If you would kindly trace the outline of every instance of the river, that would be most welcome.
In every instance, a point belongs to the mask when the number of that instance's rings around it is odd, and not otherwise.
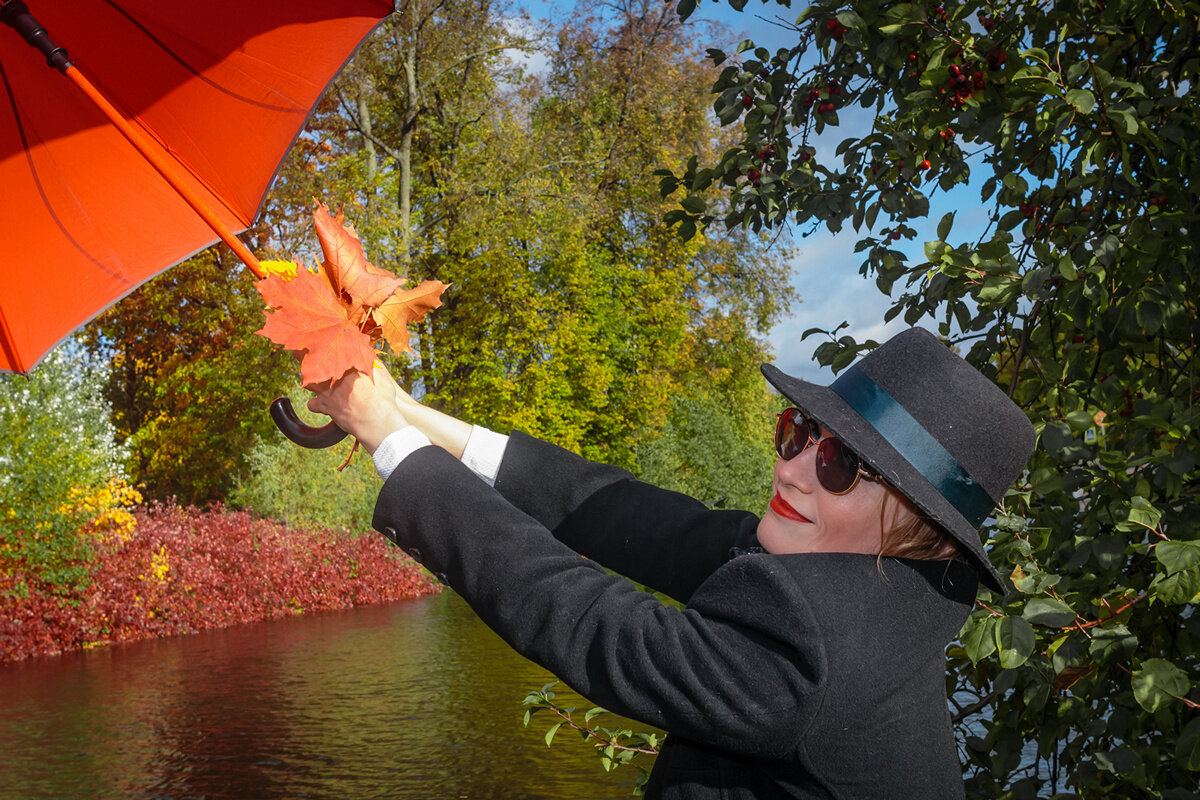
[[[517,655],[476,618],[459,596],[447,592],[419,600],[240,626],[195,635],[112,646],[0,666],[0,798],[138,798],[142,800],[181,800],[193,798],[390,798],[443,800],[499,798],[550,800],[631,797],[634,769],[604,773],[595,754],[564,728],[551,748],[542,741],[550,719],[522,728],[522,697],[554,679],[546,671]],[[564,703],[590,707],[560,686]]]

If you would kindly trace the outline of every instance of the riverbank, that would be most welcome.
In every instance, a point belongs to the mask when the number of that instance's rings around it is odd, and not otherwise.
[[[98,544],[87,580],[72,588],[49,585],[17,567],[0,572],[0,663],[120,642],[190,633],[297,614],[398,601],[437,592],[441,586],[413,560],[375,534],[360,535],[329,529],[295,529],[240,511],[155,506],[136,508],[129,533]]]

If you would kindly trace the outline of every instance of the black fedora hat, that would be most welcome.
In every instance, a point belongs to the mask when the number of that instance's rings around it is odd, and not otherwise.
[[[1026,415],[999,387],[950,350],[945,343],[925,329],[911,328],[892,338],[843,371],[830,386],[822,386],[789,376],[768,363],[760,368],[770,383],[800,409],[841,439],[888,482],[956,540],[978,570],[984,584],[1003,594],[1004,588],[983,547],[978,530],[1010,486],[1020,476],[1035,445],[1035,430]]]

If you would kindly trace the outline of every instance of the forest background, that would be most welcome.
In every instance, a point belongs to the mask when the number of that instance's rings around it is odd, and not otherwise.
[[[454,286],[414,333],[415,356],[391,365],[424,400],[498,431],[518,427],[720,507],[763,507],[775,401],[756,372],[763,359],[814,378],[800,356],[811,344],[824,371],[837,372],[884,334],[860,314],[937,329],[1026,408],[1041,434],[1031,469],[987,527],[994,561],[1012,583],[1006,596],[985,595],[949,655],[948,684],[971,796],[1195,797],[1200,764],[1195,603],[1200,591],[1197,484],[1195,217],[1197,206],[1197,5],[1081,0],[1044,6],[983,2],[815,4],[799,14],[767,6],[741,24],[769,46],[745,43],[700,21],[715,7],[626,1],[573,11],[554,25],[498,1],[413,0],[365,46],[326,96],[284,167],[257,227],[246,236],[261,257],[315,259],[308,215],[315,198],[344,208],[374,262],[414,281],[436,278]],[[6,378],[0,400],[3,596],[72,608],[93,584],[97,557],[129,548],[150,521],[211,514],[231,543],[256,525],[365,531],[376,483],[365,458],[335,475],[345,449],[308,453],[280,440],[262,410],[277,393],[298,395],[295,364],[258,336],[262,303],[230,253],[215,248],[161,275],[91,325],[25,382]],[[177,573],[162,537],[139,545],[130,580],[165,587]],[[300,568],[278,594],[283,606],[319,602],[296,591],[317,568]],[[141,628],[156,617],[143,602]]]

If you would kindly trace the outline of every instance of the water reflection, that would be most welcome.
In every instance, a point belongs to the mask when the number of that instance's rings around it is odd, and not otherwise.
[[[547,672],[511,652],[456,596],[448,593],[419,601],[317,615],[22,662],[0,668],[0,798],[480,798],[622,798],[630,796],[633,773],[605,775],[588,749],[571,740],[547,749],[540,738],[548,724],[522,729],[520,700],[527,691],[553,679]]]

